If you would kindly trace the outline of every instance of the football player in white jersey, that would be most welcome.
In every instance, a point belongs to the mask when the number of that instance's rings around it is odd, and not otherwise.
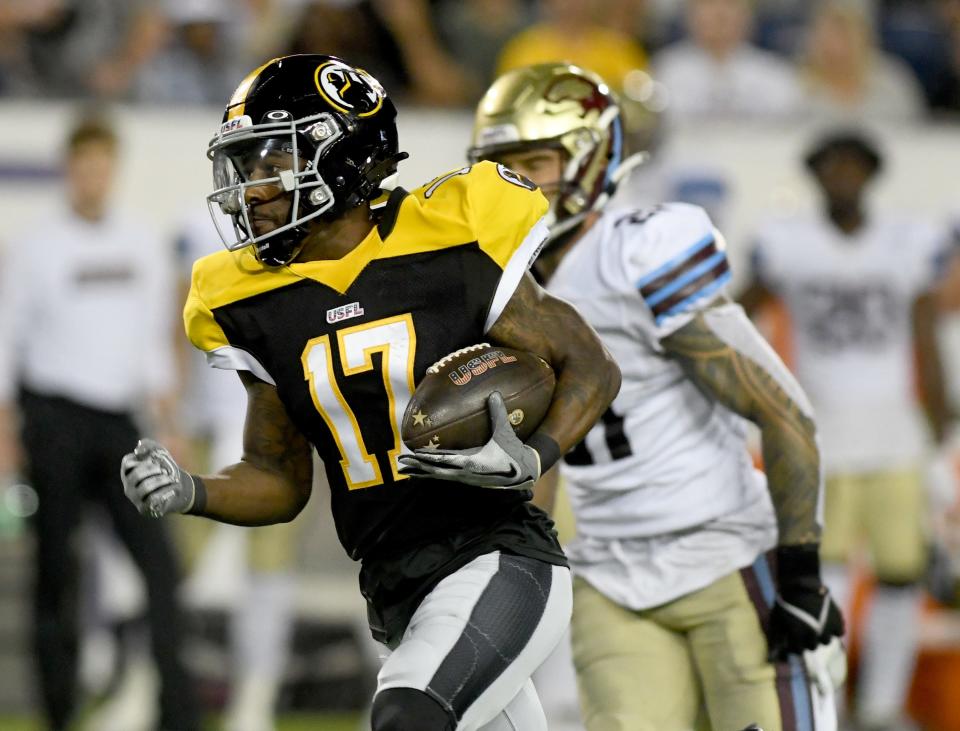
[[[603,209],[607,199],[634,160],[624,161],[619,111],[615,98],[599,77],[575,66],[556,62],[508,72],[494,83],[478,105],[470,159],[498,161],[538,183],[551,202],[552,238],[537,264],[550,292],[573,303],[596,330],[621,367],[624,385],[611,407],[579,446],[566,455],[562,468],[578,523],[578,537],[567,549],[576,574],[573,625],[573,650],[585,722],[590,731],[686,730],[703,720],[718,731],[759,723],[767,731],[815,728],[816,712],[802,655],[842,634],[842,616],[819,577],[821,472],[813,414],[803,392],[739,307],[724,296],[730,274],[723,240],[701,208],[672,202],[644,210]],[[760,427],[767,478],[754,469],[745,444],[745,418]]]
[[[855,711],[862,728],[894,728],[900,723],[916,653],[921,578],[927,564],[925,461],[931,438],[941,443],[947,430],[948,412],[937,344],[934,287],[945,262],[945,238],[937,227],[899,214],[869,209],[863,195],[883,165],[878,147],[865,133],[841,128],[818,140],[805,159],[822,196],[823,210],[776,219],[759,228],[753,253],[754,281],[741,300],[748,311],[774,296],[782,300],[790,317],[795,371],[816,409],[823,447],[826,529],[822,540],[825,579],[842,606],[849,593],[845,564],[865,542],[877,581],[866,625]],[[922,393],[926,420],[916,394]]]

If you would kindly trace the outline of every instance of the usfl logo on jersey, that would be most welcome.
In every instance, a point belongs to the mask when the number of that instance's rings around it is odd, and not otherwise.
[[[326,319],[328,323],[332,324],[343,320],[361,316],[365,313],[359,302],[354,302],[327,310],[326,315]]]

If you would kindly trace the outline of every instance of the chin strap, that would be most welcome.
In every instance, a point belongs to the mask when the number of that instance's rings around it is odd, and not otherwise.
[[[612,174],[610,180],[601,194],[590,208],[590,212],[599,210],[606,205],[615,193],[620,183],[635,170],[648,162],[651,157],[649,152],[643,151],[634,154],[625,159]]]
[[[554,217],[553,221],[547,220],[549,233],[540,255],[550,252],[566,242],[569,238],[590,214],[603,208],[614,195],[620,183],[636,169],[648,162],[651,156],[648,152],[643,151],[632,155],[624,160],[617,168],[611,176],[610,180],[591,207],[572,215],[556,220],[554,211],[549,212],[548,216]]]

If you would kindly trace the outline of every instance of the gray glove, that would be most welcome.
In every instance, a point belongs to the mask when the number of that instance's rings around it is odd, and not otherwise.
[[[505,489],[531,489],[541,473],[541,460],[537,450],[525,444],[517,437],[509,422],[506,408],[500,392],[493,392],[487,400],[492,429],[491,439],[482,447],[462,450],[417,450],[410,454],[400,455],[401,473],[410,476],[450,480],[481,487]]]
[[[193,477],[178,466],[169,451],[153,440],[141,439],[134,451],[125,455],[121,462],[121,478],[126,496],[141,514],[156,518],[172,513],[186,513],[194,507],[196,489]]]

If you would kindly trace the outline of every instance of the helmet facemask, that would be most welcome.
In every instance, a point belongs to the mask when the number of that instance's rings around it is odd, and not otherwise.
[[[215,189],[207,198],[209,208],[216,206],[233,221],[233,233],[223,230],[217,216],[212,216],[222,240],[228,250],[235,251],[250,245],[254,246],[258,259],[270,266],[285,265],[294,259],[302,247],[308,222],[332,210],[338,202],[330,185],[320,173],[322,159],[344,134],[344,121],[328,111],[294,121],[286,111],[269,112],[267,123],[254,125],[248,116],[228,121],[208,147],[208,157],[212,160]],[[292,199],[287,223],[257,236],[252,222],[256,206],[270,201],[247,202],[247,190],[257,187],[273,187],[281,191],[269,200],[285,194]]]

